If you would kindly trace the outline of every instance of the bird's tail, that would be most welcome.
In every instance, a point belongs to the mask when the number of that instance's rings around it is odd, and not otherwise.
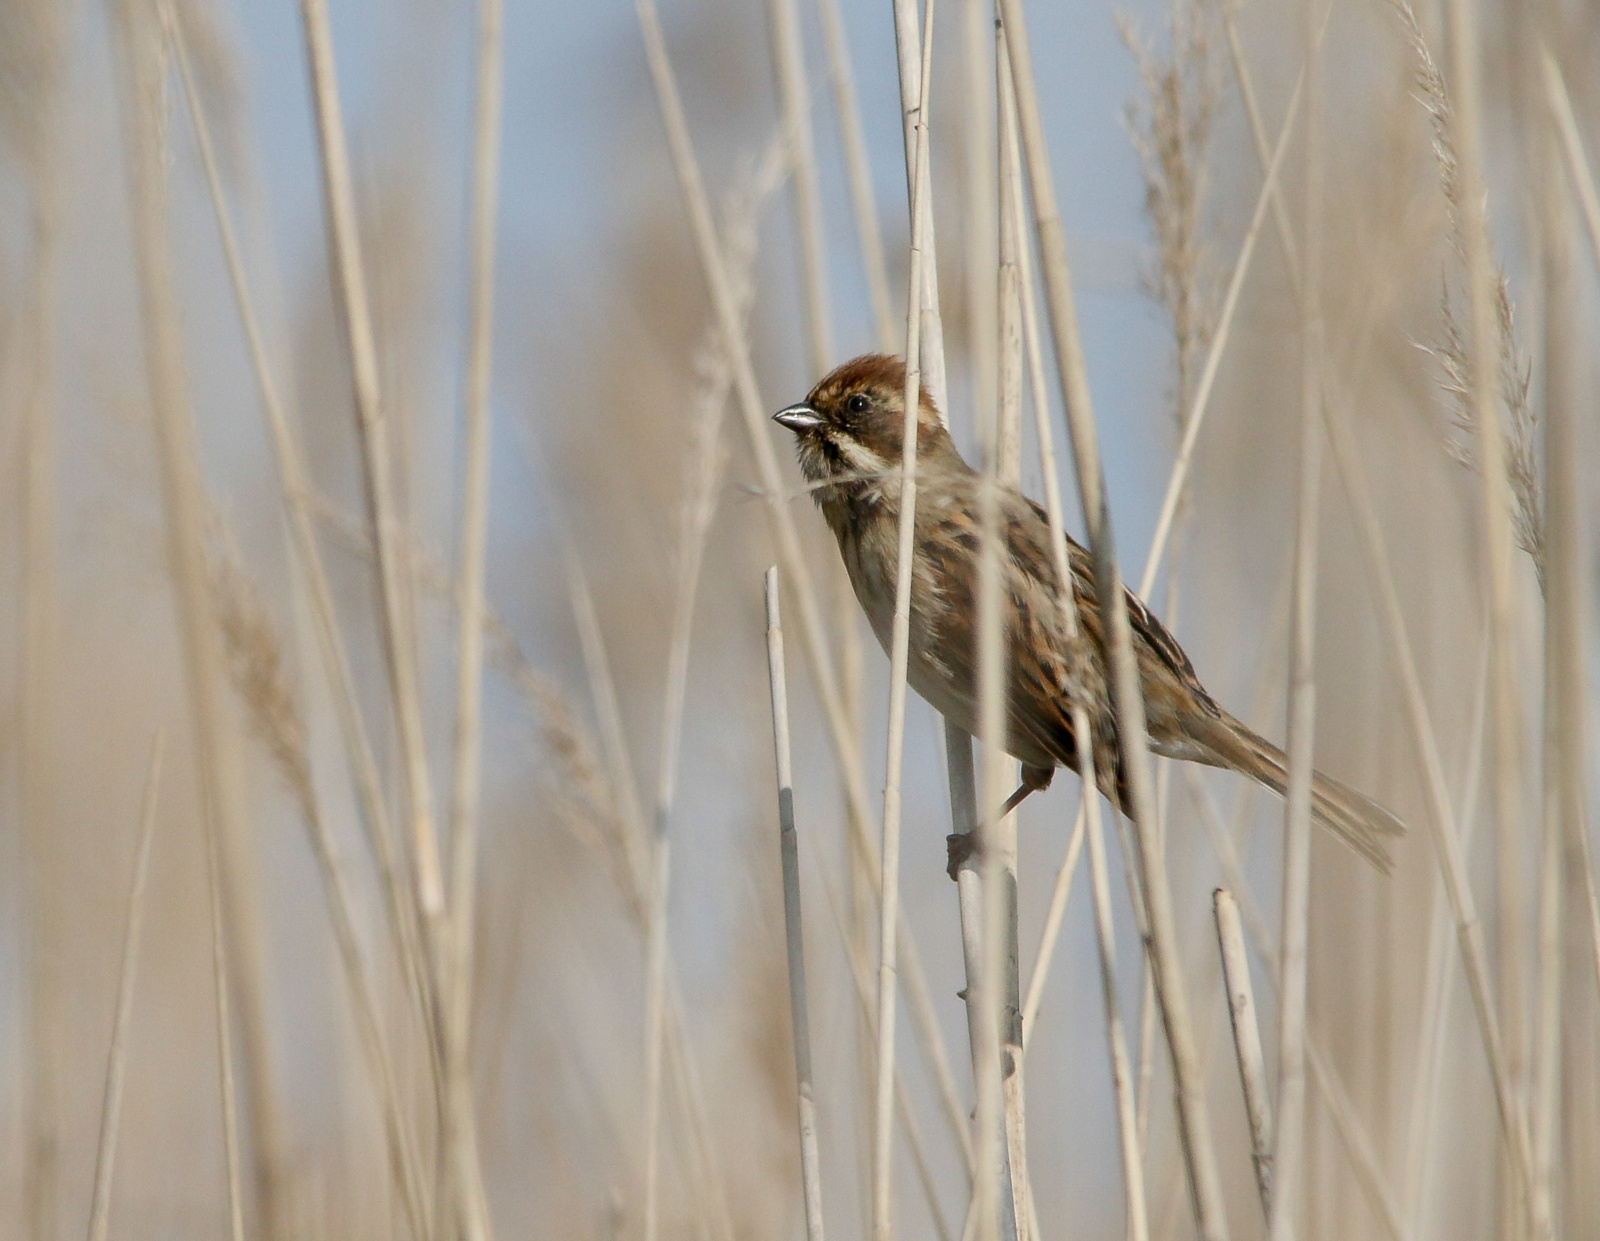
[[[1312,780],[1312,818],[1386,874],[1393,867],[1388,842],[1405,833],[1405,825],[1387,809],[1343,783],[1314,770]],[[1284,752],[1226,713],[1206,731],[1205,743],[1216,755],[1216,764],[1247,774],[1283,797],[1287,790],[1287,761]]]

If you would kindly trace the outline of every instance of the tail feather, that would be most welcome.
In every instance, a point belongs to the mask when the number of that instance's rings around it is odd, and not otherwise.
[[[1395,815],[1376,802],[1339,781],[1314,770],[1312,781],[1312,818],[1386,874],[1393,868],[1388,842],[1405,833],[1405,826]],[[1287,760],[1283,751],[1226,714],[1204,739],[1215,755],[1215,764],[1247,774],[1283,797],[1287,791]]]

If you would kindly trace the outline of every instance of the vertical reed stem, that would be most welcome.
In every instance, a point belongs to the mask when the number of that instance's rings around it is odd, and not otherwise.
[[[1236,1055],[1251,1138],[1252,1160],[1264,1215],[1270,1221],[1272,1213],[1273,1150],[1271,1105],[1251,981],[1237,902],[1225,887],[1214,891],[1214,911]]]
[[[144,900],[164,749],[164,735],[158,731],[152,744],[141,802],[138,838],[125,925],[114,1020],[102,1100],[101,1119],[87,1237],[89,1241],[104,1241],[107,1236],[110,1200],[118,1138],[126,1055],[126,1041],[132,1005],[145,908]]]
[[[800,1147],[807,1241],[824,1241],[815,1091],[811,1052],[801,915],[801,897],[797,838],[795,824],[787,694],[777,570],[773,565],[765,575],[768,664],[778,788],[779,829],[792,1033],[796,1064]]]
[[[1305,245],[1302,256],[1301,341],[1301,414],[1293,592],[1281,933],[1278,1092],[1278,1119],[1273,1150],[1273,1189],[1269,1222],[1272,1241],[1292,1241],[1298,1234],[1306,1124],[1305,1031],[1309,965],[1310,840],[1316,691],[1315,664],[1317,557],[1323,429],[1321,425],[1323,335],[1320,264],[1322,212],[1321,136],[1319,126],[1320,61],[1315,32],[1308,22],[1306,33]]]
[[[432,955],[440,951],[439,923],[445,912],[442,870],[433,819],[432,796],[421,714],[414,636],[410,631],[409,580],[404,533],[393,487],[388,411],[381,398],[378,366],[326,0],[301,0],[301,12],[313,93],[332,274],[352,369],[354,398],[362,448],[367,509],[377,558],[381,627],[389,692],[400,743],[402,774],[411,827],[418,902]],[[433,1003],[440,1003],[437,978]]]
[[[162,489],[166,562],[175,599],[198,767],[201,815],[219,850],[218,881],[226,890],[218,900],[237,980],[257,1191],[265,1235],[277,1237],[285,1150],[268,1047],[262,958],[237,739],[226,710],[222,651],[209,604],[206,565],[206,499],[185,372],[181,324],[171,262],[162,95],[164,68],[157,15],[140,0],[116,0],[112,7],[121,53],[118,64],[122,80],[125,160],[138,284],[140,328]]]
[[[1522,1219],[1532,1208],[1531,1160],[1527,1145],[1526,1117],[1519,1103],[1523,1089],[1523,928],[1522,872],[1521,703],[1517,692],[1513,654],[1516,614],[1510,496],[1499,402],[1499,336],[1494,305],[1494,275],[1486,213],[1480,113],[1477,7],[1469,0],[1449,0],[1445,10],[1450,55],[1455,147],[1459,166],[1461,230],[1465,247],[1469,297],[1468,396],[1474,419],[1483,515],[1482,580],[1490,621],[1490,688],[1493,786],[1498,830],[1498,917],[1500,960],[1500,1030],[1508,1095],[1500,1105],[1514,1116],[1519,1148],[1509,1151],[1502,1198],[1507,1220]],[[1549,1234],[1547,1224],[1533,1220],[1536,1241]]]
[[[1176,945],[1177,935],[1162,843],[1147,827],[1154,822],[1154,800],[1142,693],[1133,653],[1126,601],[1117,565],[1090,395],[1078,328],[1064,235],[1056,200],[1020,0],[999,0],[1018,103],[1019,130],[1030,176],[1035,222],[1082,505],[1094,562],[1096,587],[1109,644],[1107,659],[1118,725],[1120,757],[1127,771],[1142,883],[1149,916],[1147,948],[1154,960],[1156,987],[1171,1050],[1178,1100],[1179,1126],[1197,1224],[1203,1241],[1220,1241],[1227,1233],[1221,1190],[1205,1114],[1204,1087]]]
[[[932,8],[929,0],[923,35],[923,57],[913,135],[910,282],[908,301],[906,363],[895,607],[892,627],[890,695],[880,873],[880,940],[877,1019],[877,1044],[872,1175],[873,1197],[872,1226],[874,1241],[891,1241],[894,1234],[893,1213],[892,1155],[895,1060],[897,937],[899,914],[898,876],[901,816],[901,786],[914,541],[917,442],[921,389],[921,350],[923,318],[919,313],[926,264],[924,198],[928,184],[926,115]]]
[[[834,364],[834,347],[826,265],[826,250],[812,132],[810,93],[796,0],[769,0],[769,31],[780,96],[784,129],[788,146],[795,223],[798,234],[804,302],[807,355],[810,371],[818,377]]]
[[[470,243],[470,315],[468,332],[462,527],[457,590],[457,667],[456,733],[450,821],[450,897],[447,922],[452,956],[444,981],[449,998],[444,1025],[446,1076],[445,1138],[452,1172],[453,1209],[464,1241],[488,1241],[491,1225],[479,1169],[472,1089],[471,1023],[480,797],[485,563],[489,504],[495,232],[498,203],[503,63],[503,0],[479,0],[477,80]]]

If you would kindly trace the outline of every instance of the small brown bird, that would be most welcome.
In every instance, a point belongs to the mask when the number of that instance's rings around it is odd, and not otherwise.
[[[1107,684],[1103,631],[1089,553],[1068,539],[1073,594],[1081,637],[1075,651],[1064,632],[1046,514],[1015,489],[999,489],[1006,654],[1006,750],[1023,764],[1023,784],[1007,805],[1048,784],[1057,765],[1079,769],[1072,719],[1073,694],[1086,706],[1094,734],[1098,786],[1106,796],[1127,810],[1125,779]],[[885,652],[890,648],[896,584],[905,373],[900,359],[869,354],[837,367],[802,402],[777,412],[773,419],[795,434],[799,464],[838,543],[854,592]],[[977,588],[982,477],[962,460],[925,391],[920,401],[908,676],[909,684],[952,723],[973,733],[977,727]],[[1244,773],[1282,796],[1286,787],[1286,755],[1222,709],[1200,683],[1189,659],[1173,637],[1130,590],[1126,597],[1145,701],[1151,750],[1159,754]],[[1390,869],[1387,839],[1405,831],[1400,821],[1377,803],[1321,773],[1313,773],[1312,814],[1317,821],[1382,870]]]

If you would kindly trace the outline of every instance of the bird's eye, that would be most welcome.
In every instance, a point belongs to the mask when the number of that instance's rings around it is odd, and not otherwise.
[[[868,410],[870,402],[866,395],[858,393],[849,397],[846,403],[846,409],[852,414],[862,414]]]

